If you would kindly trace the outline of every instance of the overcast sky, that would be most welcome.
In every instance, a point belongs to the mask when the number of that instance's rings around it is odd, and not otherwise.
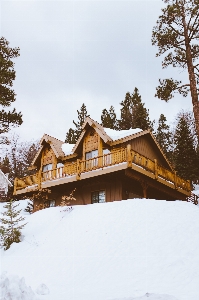
[[[151,32],[161,12],[164,3],[160,0],[118,1],[95,0],[85,1],[29,1],[25,1],[1,1],[0,7],[1,13],[0,32],[10,43],[10,47],[20,47],[20,57],[15,60],[16,79],[14,83],[14,88],[17,95],[17,99],[13,106],[23,114],[23,124],[17,130],[23,140],[31,140],[40,139],[45,132],[64,141],[67,130],[73,126],[72,121],[77,119],[77,110],[85,103],[89,115],[100,123],[101,112],[105,108],[109,109],[112,104],[117,112],[117,117],[120,118],[120,102],[124,99],[126,92],[133,92],[134,88],[138,88],[145,106],[149,109],[151,119],[158,119],[161,113],[165,114],[169,123],[173,121],[175,116],[181,109],[192,110],[190,95],[186,98],[177,95],[168,104],[154,97],[155,91],[159,78],[187,78],[187,74],[171,67],[166,70],[161,69],[161,58],[155,58],[157,48],[151,45]]]

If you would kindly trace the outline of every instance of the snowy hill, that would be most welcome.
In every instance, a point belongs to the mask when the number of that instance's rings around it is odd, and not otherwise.
[[[61,207],[49,208],[30,215],[24,213],[28,223],[23,230],[23,241],[18,244],[13,244],[9,250],[5,251],[1,248],[1,270],[6,272],[1,279],[1,288],[4,294],[10,289],[15,296],[18,292],[17,285],[24,291],[24,298],[0,298],[2,300],[29,300],[33,299],[54,300],[145,300],[199,300],[199,207],[190,203],[178,201],[173,202],[141,199],[132,200],[83,206],[74,206],[72,212],[64,212]],[[25,207],[25,201],[20,204]],[[11,277],[15,274],[19,277]]]

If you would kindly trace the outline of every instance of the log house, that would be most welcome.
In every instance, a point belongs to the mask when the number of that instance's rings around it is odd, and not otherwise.
[[[14,187],[14,193],[18,198],[31,195],[39,190],[47,188],[51,190],[48,199],[43,203],[34,203],[35,207],[41,204],[46,207],[60,205],[62,195],[69,195],[73,189],[76,189],[74,196],[77,200],[72,204],[89,204],[99,202],[108,202],[131,198],[140,198],[174,200],[185,200],[191,193],[191,189],[190,182],[179,177],[167,159],[150,131],[134,130],[116,132],[113,130],[105,128],[89,117],[87,117],[83,125],[81,135],[75,145],[69,145],[45,133],[40,142],[40,147],[29,169],[35,170],[35,174],[21,178],[15,178]]]

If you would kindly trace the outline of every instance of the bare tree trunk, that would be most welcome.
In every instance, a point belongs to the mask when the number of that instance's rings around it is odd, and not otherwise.
[[[191,96],[192,98],[193,111],[195,120],[196,132],[198,139],[198,143],[199,141],[199,103],[197,90],[196,79],[194,71],[193,63],[192,59],[191,48],[189,39],[187,26],[185,16],[184,7],[182,3],[182,19],[183,23],[185,40],[186,54],[187,65],[188,69],[190,85]]]

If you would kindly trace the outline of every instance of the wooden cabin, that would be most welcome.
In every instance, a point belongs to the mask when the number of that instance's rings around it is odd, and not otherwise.
[[[117,131],[105,128],[89,117],[87,117],[83,125],[81,135],[75,145],[70,145],[46,134],[45,133],[40,142],[40,147],[29,169],[35,170],[33,175],[27,176],[23,178],[15,178],[14,187],[14,194],[19,197],[31,195],[39,190],[49,189],[51,192],[45,201],[41,203],[42,200],[38,200],[34,203],[35,207],[41,204],[45,206],[59,206],[63,195],[68,195],[76,188],[74,196],[77,200],[70,204],[89,204],[99,202],[108,202],[131,198],[144,198],[174,200],[178,199],[185,200],[190,194],[191,189],[189,181],[184,180],[176,175],[175,171],[163,153],[151,132],[149,130],[143,131],[139,129],[133,129],[122,131]]]

